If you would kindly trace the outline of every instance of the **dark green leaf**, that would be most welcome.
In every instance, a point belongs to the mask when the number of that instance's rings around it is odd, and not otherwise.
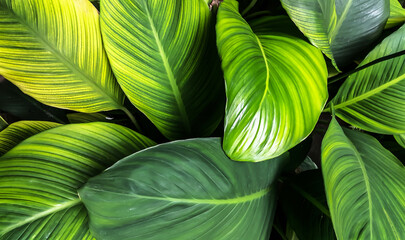
[[[382,32],[389,15],[389,0],[281,0],[282,4],[291,18],[301,30],[315,46],[319,47],[332,61],[336,68],[347,65],[361,53],[367,49],[379,36]]]
[[[89,180],[79,192],[81,198],[89,212],[90,220],[90,229],[97,239],[140,239],[147,240],[154,239],[158,240],[165,239],[222,239],[267,240],[270,233],[272,218],[276,201],[276,189],[273,183],[288,155],[284,155],[271,161],[256,163],[239,163],[231,160],[223,153],[219,138],[193,139],[162,144],[134,154],[120,161],[101,174]]]

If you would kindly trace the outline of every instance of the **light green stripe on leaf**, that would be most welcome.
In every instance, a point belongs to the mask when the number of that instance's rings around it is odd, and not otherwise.
[[[0,0],[0,74],[15,84],[25,93],[43,103],[51,106],[85,112],[92,112],[105,111],[122,108],[124,96],[113,76],[103,47],[99,23],[99,13],[88,0],[76,0],[72,1],[54,0]]]

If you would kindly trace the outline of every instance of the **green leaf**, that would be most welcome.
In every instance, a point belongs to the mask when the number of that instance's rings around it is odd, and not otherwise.
[[[98,113],[92,113],[88,114],[84,113],[69,113],[71,114],[67,114],[67,118],[68,118],[70,123],[78,123],[97,122],[108,122],[108,116],[104,115],[106,114]]]
[[[287,221],[300,240],[321,240],[336,239],[329,211],[327,205],[321,170],[310,170],[296,176],[288,178],[284,183],[280,196],[280,201],[283,211],[287,217]]]
[[[89,180],[83,188],[79,190],[79,195],[89,212],[91,231],[97,239],[141,239],[146,240],[157,239],[221,239],[268,240],[276,201],[276,189],[273,183],[288,155],[284,155],[272,161],[257,163],[241,163],[230,160],[222,151],[219,137],[206,139],[195,139],[166,143],[134,154],[118,162],[101,174]]]
[[[0,0],[0,74],[15,84],[25,93],[43,103],[51,106],[85,112],[105,111],[115,109],[121,109],[124,96],[114,78],[103,48],[99,24],[99,13],[88,0],[77,0],[73,1],[55,0]]]
[[[280,33],[274,32],[269,27],[270,34],[255,34],[247,23],[238,12],[238,3],[234,0],[225,0],[218,9],[217,34],[217,42],[226,82],[227,103],[226,107],[225,126],[223,147],[228,156],[232,159],[242,161],[261,161],[279,156],[306,138],[313,129],[324,106],[327,98],[327,71],[325,62],[320,51],[299,38]],[[269,23],[280,18],[268,18]],[[260,33],[266,32],[261,28]]]
[[[321,49],[326,56],[330,58],[337,69],[351,63],[351,61],[368,48],[379,36],[382,32],[390,11],[389,4],[389,0],[299,0],[281,0],[283,6],[291,18],[302,32],[307,36],[311,43]]]
[[[395,140],[399,143],[398,144],[404,148],[405,148],[405,134],[397,134],[399,135],[394,135]]]
[[[82,239],[89,238],[88,234],[87,215],[86,211],[77,195],[77,190],[91,177],[98,174],[118,160],[134,152],[155,144],[151,140],[124,127],[108,123],[85,123],[66,125],[47,130],[25,140],[1,157],[0,162],[0,239]]]
[[[137,1],[125,0],[103,0],[101,4],[101,24],[104,43],[114,72],[119,83],[133,105],[146,115],[167,138],[172,139],[184,138],[191,136],[206,136],[212,133],[220,122],[223,115],[224,104],[222,75],[219,60],[215,46],[215,37],[214,33],[215,16],[210,13],[207,1],[201,0],[190,1],[178,0],[167,1],[163,0],[152,1],[144,0]]]
[[[7,127],[8,125],[8,123],[3,119],[4,118],[0,116],[0,131],[1,131]]]
[[[398,0],[390,0],[390,13],[389,17],[385,26],[385,29],[391,28],[401,24],[405,22],[405,9],[403,8]]]
[[[8,113],[20,119],[25,120],[33,120],[52,121],[60,123],[67,123],[66,114],[66,110],[52,107],[43,104],[39,102],[33,98],[25,94],[17,87],[13,84],[7,80],[0,76],[0,110]]]
[[[405,133],[405,66],[403,63],[405,60],[405,55],[404,55],[380,62],[351,75],[347,79],[340,88],[337,94],[332,101],[338,117],[350,124],[356,127],[372,132],[384,134],[398,134]],[[376,59],[405,50],[405,25],[385,39],[369,53],[365,59],[361,62],[360,67]],[[328,107],[325,111],[329,111]]]
[[[405,223],[405,168],[397,158],[387,150],[374,138],[366,134],[347,129],[342,129],[334,118],[332,120],[322,143],[322,169],[328,203],[334,228],[338,239],[405,239],[405,233],[404,229]]]
[[[4,154],[24,140],[36,134],[41,132],[55,127],[60,126],[60,124],[51,122],[41,121],[22,121],[11,124],[0,133],[0,157]]]

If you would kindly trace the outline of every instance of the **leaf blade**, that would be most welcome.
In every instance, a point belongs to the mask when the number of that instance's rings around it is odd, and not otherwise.
[[[54,1],[49,0],[39,1],[1,0],[0,5],[0,31],[2,32],[0,40],[0,73],[16,85],[25,93],[43,103],[51,106],[85,112],[96,112],[122,108],[123,95],[112,74],[106,55],[102,46],[98,12],[88,0],[71,1],[67,2],[58,0]],[[58,17],[63,15],[63,19]]]

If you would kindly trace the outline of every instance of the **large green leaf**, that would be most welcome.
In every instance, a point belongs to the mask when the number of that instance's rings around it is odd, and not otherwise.
[[[0,159],[0,239],[86,239],[90,237],[88,232],[87,215],[86,211],[77,195],[77,190],[86,182],[88,178],[98,174],[116,161],[134,152],[154,144],[151,140],[124,127],[118,125],[106,123],[86,123],[60,126],[38,134],[25,140],[4,155]]]
[[[178,141],[156,146],[134,154],[120,161],[101,174],[89,180],[79,192],[81,198],[89,212],[91,231],[97,239],[140,239],[147,240],[174,239],[178,240],[195,239],[222,239],[267,240],[270,233],[272,218],[276,201],[276,189],[273,183],[288,155],[284,155],[272,161],[257,163],[239,163],[231,160],[222,152],[220,138],[209,138]]]
[[[405,22],[405,9],[403,8],[398,0],[390,0],[390,13],[389,17],[385,26],[386,29],[394,27]]]
[[[398,240],[405,239],[405,193],[404,189],[405,183],[405,168],[397,158],[387,150],[374,138],[366,134],[347,129],[342,129],[334,118],[331,123],[322,143],[322,169],[328,203],[334,228],[338,239],[394,239]]]
[[[321,240],[336,239],[329,211],[327,205],[321,170],[310,170],[289,178],[283,183],[283,187],[280,196],[280,203],[285,214],[289,224],[300,240]]]
[[[22,141],[36,134],[54,127],[60,126],[60,124],[51,122],[41,121],[22,121],[11,124],[7,128],[0,132],[0,156],[1,156],[17,145]]]
[[[168,139],[175,139],[193,136],[208,135],[213,132],[223,116],[224,103],[222,74],[219,69],[220,64],[215,45],[214,27],[215,17],[211,14],[206,0],[170,0],[141,0],[137,1],[125,0],[103,0],[101,4],[101,24],[105,46],[114,72],[120,85],[132,103],[149,118]]]
[[[372,132],[386,134],[396,134],[405,133],[405,65],[403,64],[405,60],[405,54],[373,65],[365,69],[350,75],[340,88],[332,102],[336,111],[336,115],[343,120],[356,127]],[[369,53],[365,59],[361,62],[360,67],[379,58],[405,50],[405,25],[385,39]]]
[[[238,12],[238,3],[234,0],[225,0],[221,5],[218,11],[217,32],[217,42],[222,61],[222,67],[225,74],[227,99],[223,148],[231,159],[243,161],[260,161],[279,156],[306,138],[313,129],[323,108],[327,98],[327,75],[326,64],[320,51],[299,38],[272,31],[279,28],[269,28],[270,34],[264,34],[265,30],[260,26],[259,34],[255,34],[247,23]],[[278,21],[279,17],[267,19],[270,26],[274,25],[273,20]]]
[[[103,48],[99,24],[99,13],[88,0],[76,0],[72,1],[58,0],[0,0],[0,73],[16,85],[24,92],[43,103],[51,106],[85,112],[96,112],[122,108],[123,95],[113,75]]]
[[[361,53],[369,47],[379,36],[382,32],[390,11],[389,0],[281,0],[283,6],[291,18],[302,32],[307,36],[311,43],[320,48],[332,61],[337,68],[348,64]]]

